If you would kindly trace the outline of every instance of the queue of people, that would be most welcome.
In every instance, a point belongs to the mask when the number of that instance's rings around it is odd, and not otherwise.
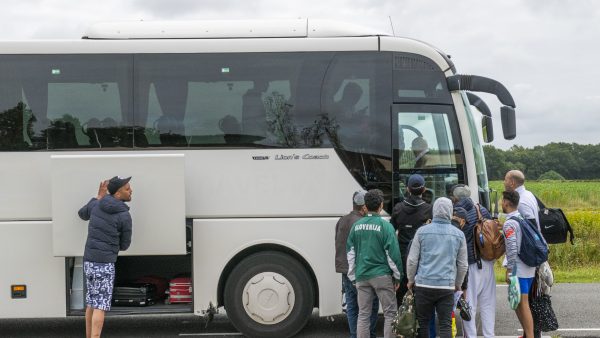
[[[438,333],[441,338],[452,338],[452,313],[456,306],[456,296],[463,297],[459,303],[468,303],[462,325],[463,337],[477,337],[476,314],[481,318],[481,332],[485,338],[494,337],[495,331],[496,285],[494,270],[495,260],[486,260],[478,255],[474,230],[479,220],[492,218],[491,212],[471,199],[471,191],[468,186],[459,183],[450,189],[448,198],[439,196],[431,205],[421,199],[425,189],[425,179],[416,173],[408,178],[406,197],[394,206],[389,224],[380,214],[383,207],[383,195],[380,190],[358,191],[353,196],[353,211],[340,219],[336,227],[336,270],[342,274],[350,337],[374,337],[377,320],[378,300],[382,304],[385,320],[383,337],[394,337],[391,323],[404,296],[410,290],[414,294],[420,338],[436,335],[434,316],[437,317]],[[507,220],[499,224],[498,231],[502,231],[506,242],[506,256],[504,260],[507,276],[514,273],[518,278],[521,295],[519,304],[515,311],[524,333],[523,337],[536,338],[542,335],[534,329],[533,320],[528,300],[537,266],[530,266],[521,260],[522,227],[529,226],[537,230],[540,238],[537,204],[532,194],[524,188],[524,173],[512,169],[505,176],[502,208]]]

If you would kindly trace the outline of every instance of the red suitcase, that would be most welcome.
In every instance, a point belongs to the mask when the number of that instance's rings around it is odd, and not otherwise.
[[[187,277],[178,277],[180,278],[175,278],[170,281],[169,284],[168,298],[166,302],[170,304],[183,303],[192,303],[192,291],[191,278]]]

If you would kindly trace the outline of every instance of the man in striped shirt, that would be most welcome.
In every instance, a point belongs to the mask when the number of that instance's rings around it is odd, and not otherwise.
[[[515,191],[504,191],[503,194],[502,206],[503,212],[507,214],[507,219],[503,225],[503,229],[505,237],[507,267],[506,274],[506,282],[510,283],[509,276],[515,271],[518,278],[521,292],[521,300],[516,310],[517,316],[522,326],[524,333],[523,337],[534,338],[534,330],[533,319],[529,305],[529,291],[532,285],[536,270],[536,267],[531,267],[521,261],[518,255],[520,251],[522,238],[522,231],[519,222],[514,218],[522,218],[518,210],[519,202],[519,193]]]

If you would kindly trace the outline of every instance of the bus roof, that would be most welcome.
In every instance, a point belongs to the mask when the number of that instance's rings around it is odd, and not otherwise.
[[[90,39],[212,39],[235,38],[284,38],[288,37],[307,38],[346,37],[381,36],[390,35],[387,33],[353,24],[329,20],[307,19],[296,19],[294,20],[214,20],[192,21],[145,21],[111,22],[97,23],[88,28],[83,38]]]
[[[338,21],[310,19],[298,19],[294,20],[231,20],[110,22],[94,24],[87,30],[83,39],[72,40],[16,40],[0,41],[0,54],[39,54],[43,55],[54,54],[166,53],[228,53],[251,52],[299,52],[354,51],[395,51],[413,53],[425,56],[435,61],[442,70],[455,70],[452,62],[443,52],[428,44],[411,38],[392,36],[384,32]]]

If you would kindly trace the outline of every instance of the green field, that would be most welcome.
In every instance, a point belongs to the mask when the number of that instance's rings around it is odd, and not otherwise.
[[[534,193],[547,207],[560,208],[564,211],[586,210],[591,211],[600,211],[600,181],[529,181],[525,183],[526,188]],[[502,181],[491,181],[489,187],[500,192],[504,190]]]
[[[563,209],[576,235],[575,246],[568,243],[551,245],[549,261],[555,273],[555,277],[558,282],[600,282],[600,181],[532,181],[525,184],[526,188],[531,191],[543,201],[546,206]],[[494,181],[489,183],[492,189],[503,191],[502,181]],[[504,281],[504,276],[502,268],[497,263],[497,281]]]

